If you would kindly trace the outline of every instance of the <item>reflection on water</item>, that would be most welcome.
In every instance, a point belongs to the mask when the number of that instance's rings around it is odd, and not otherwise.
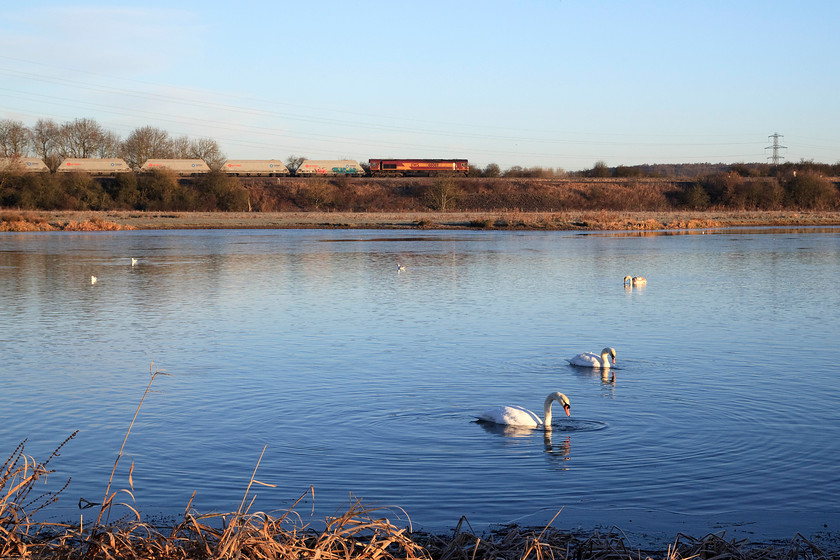
[[[194,491],[197,511],[235,510],[264,445],[259,479],[277,486],[260,492],[255,507],[268,511],[286,506],[314,485],[316,515],[333,513],[350,492],[368,504],[398,504],[419,528],[448,529],[464,514],[473,527],[524,519],[539,526],[564,507],[563,523],[631,524],[641,531],[670,523],[687,533],[709,532],[724,517],[760,536],[790,537],[785,520],[797,520],[796,531],[837,523],[840,486],[833,458],[840,452],[840,425],[837,421],[840,306],[840,228],[825,228],[698,235],[535,232],[228,231],[0,234],[0,385],[0,449],[12,450],[27,437],[27,453],[43,459],[75,428],[81,432],[50,465],[73,478],[58,508],[66,519],[78,518],[78,499],[99,500],[152,365],[167,372],[145,401],[124,452],[134,465],[135,506],[147,515],[180,513]],[[473,414],[496,402],[525,402],[559,389],[575,404],[572,418],[555,418],[552,432],[473,425]],[[620,368],[606,370],[569,367],[566,357],[607,344],[620,351]],[[617,282],[629,271],[649,279],[648,287],[619,290]],[[119,471],[115,484],[127,487],[127,472]]]

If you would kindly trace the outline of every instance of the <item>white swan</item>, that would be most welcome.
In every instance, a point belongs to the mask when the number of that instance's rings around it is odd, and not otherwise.
[[[561,403],[567,416],[570,416],[570,403],[568,398],[563,394],[559,392],[554,392],[547,396],[544,403],[544,419],[540,419],[536,414],[529,410],[519,406],[512,405],[495,407],[486,411],[477,417],[479,420],[503,425],[536,428],[542,427],[547,431],[551,430],[552,413],[551,406],[554,401]]]
[[[136,258],[131,258],[131,266],[135,266],[138,263],[138,259]]]
[[[583,367],[602,368],[611,368],[610,359],[613,365],[615,364],[616,350],[610,347],[607,347],[602,350],[600,356],[591,352],[582,353],[577,355],[572,358],[567,360],[571,365]]]
[[[91,284],[95,284],[98,280],[98,279],[96,276],[92,275],[90,277],[90,282]]]
[[[632,276],[628,275],[624,277],[624,285],[639,286],[646,285],[647,281],[644,277],[638,276]]]

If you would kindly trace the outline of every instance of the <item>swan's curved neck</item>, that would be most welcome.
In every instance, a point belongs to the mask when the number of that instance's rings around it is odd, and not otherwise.
[[[602,367],[607,368],[611,366],[610,354],[606,351],[602,352],[601,357]]]
[[[556,394],[550,394],[546,399],[544,403],[544,422],[543,426],[545,431],[551,431],[552,429],[551,425],[552,419],[552,403],[556,401],[563,405],[562,399],[558,398]]]

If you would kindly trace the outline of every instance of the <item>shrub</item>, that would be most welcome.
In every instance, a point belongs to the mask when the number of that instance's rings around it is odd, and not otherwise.
[[[424,204],[430,208],[437,211],[447,211],[455,209],[459,198],[463,193],[452,178],[442,178],[437,180],[424,190],[422,197]]]
[[[707,192],[700,183],[695,183],[677,195],[677,201],[680,206],[690,209],[697,210],[709,208],[710,198]]]
[[[838,189],[825,177],[817,173],[803,172],[793,175],[786,183],[786,189],[791,202],[800,208],[813,209],[825,209],[838,207]]]

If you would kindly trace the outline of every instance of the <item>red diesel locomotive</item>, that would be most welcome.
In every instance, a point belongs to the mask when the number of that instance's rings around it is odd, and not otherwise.
[[[369,159],[371,176],[424,176],[469,175],[469,164],[467,159]]]

